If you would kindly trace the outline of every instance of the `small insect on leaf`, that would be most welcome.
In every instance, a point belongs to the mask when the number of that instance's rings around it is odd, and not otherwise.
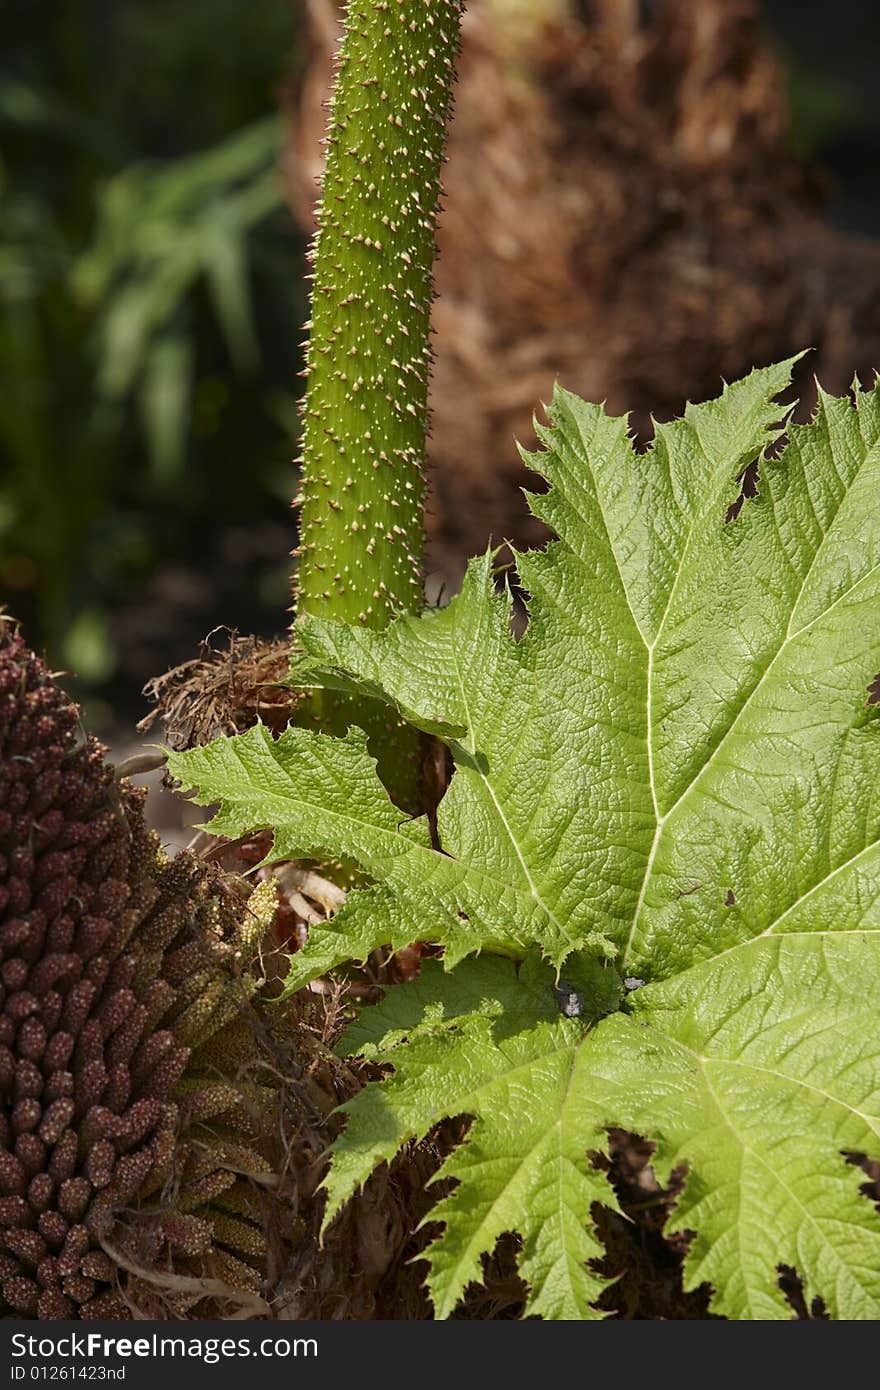
[[[554,993],[561,1013],[567,1017],[574,1018],[583,1016],[585,1012],[585,1001],[582,995],[578,993],[572,985],[566,981],[560,980],[554,989]]]

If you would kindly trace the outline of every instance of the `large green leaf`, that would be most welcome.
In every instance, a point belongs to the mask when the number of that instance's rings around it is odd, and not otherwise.
[[[364,1012],[348,1044],[396,1067],[392,1083],[372,1084],[347,1104],[348,1125],[336,1148],[329,1184],[331,1213],[365,1181],[374,1166],[451,1114],[475,1116],[467,1137],[438,1174],[459,1181],[430,1215],[446,1224],[430,1251],[430,1287],[438,1315],[448,1315],[503,1231],[518,1231],[524,1239],[520,1267],[530,1286],[529,1312],[563,1319],[596,1316],[590,1305],[604,1284],[584,1263],[602,1255],[589,1215],[592,1201],[614,1206],[614,1192],[589,1155],[605,1148],[605,1130],[613,1125],[648,1134],[657,1142],[654,1165],[664,1179],[677,1165],[688,1165],[688,1178],[670,1228],[696,1232],[685,1266],[685,1287],[712,1284],[714,1311],[736,1318],[783,1319],[793,1315],[777,1282],[780,1263],[802,1272],[808,1302],[818,1294],[833,1318],[880,1318],[880,1222],[858,1189],[865,1176],[841,1156],[848,1152],[880,1152],[880,1048],[876,1001],[880,994],[880,936],[847,934],[766,937],[632,996],[633,1012],[615,1012],[592,1028],[587,1020],[561,1018],[554,996],[552,971],[486,958],[465,962],[444,978],[436,962],[427,962],[421,981],[396,989],[382,1007]]]
[[[646,454],[634,451],[624,422],[557,390],[533,465],[551,485],[530,503],[560,537],[545,550],[516,557],[529,598],[529,627],[520,642],[511,636],[509,599],[496,593],[489,555],[471,565],[461,594],[447,607],[378,632],[312,620],[299,626],[305,651],[293,679],[382,697],[418,727],[446,738],[457,768],[432,835],[424,822],[404,822],[381,786],[360,734],[336,741],[293,729],[274,742],[263,729],[173,758],[172,771],[222,810],[213,827],[228,835],[271,826],[275,856],[323,853],[355,859],[377,886],[358,895],[292,959],[291,987],[381,944],[437,940],[453,973],[405,1048],[393,1047],[395,1078],[355,1099],[329,1184],[336,1204],[401,1143],[447,1114],[473,1115],[469,1138],[446,1165],[460,1183],[436,1211],[446,1230],[432,1248],[432,1286],[439,1310],[448,1312],[501,1230],[519,1231],[533,1312],[586,1317],[600,1285],[585,1264],[595,1252],[588,1211],[604,1181],[586,1160],[610,1124],[636,1129],[656,1141],[659,1170],[685,1162],[690,1173],[674,1224],[695,1231],[687,1278],[713,1284],[715,1308],[733,1318],[786,1316],[776,1266],[791,1263],[837,1317],[877,1316],[878,1224],[844,1152],[877,1150],[877,945],[880,926],[880,726],[871,690],[880,669],[880,401],[876,390],[840,400],[821,394],[813,423],[788,429],[775,399],[790,377],[787,363],[752,375],[658,432]],[[512,1030],[483,1008],[467,1021],[456,990],[490,963],[462,958],[486,951],[533,963],[535,950],[567,977],[604,958],[609,977],[648,980],[620,1006],[608,992],[596,1027],[545,1009]],[[745,468],[760,460],[757,494],[736,505]],[[462,1014],[453,1031],[437,1020],[447,1007]],[[514,988],[515,964],[492,962]]]

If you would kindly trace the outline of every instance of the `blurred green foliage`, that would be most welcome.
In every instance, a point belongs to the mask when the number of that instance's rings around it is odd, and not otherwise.
[[[300,243],[284,210],[278,159],[282,136],[278,96],[294,50],[292,0],[175,0],[6,0],[0,100],[0,600],[29,622],[31,637],[88,685],[111,680],[118,657],[112,623],[162,565],[205,559],[217,528],[269,518],[290,525],[298,329],[306,315]],[[273,625],[283,625],[283,598]]]

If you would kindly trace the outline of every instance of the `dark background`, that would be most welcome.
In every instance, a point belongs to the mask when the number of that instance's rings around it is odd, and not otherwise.
[[[193,654],[201,637],[221,623],[268,635],[284,627],[292,544],[301,325],[306,316],[303,239],[286,207],[278,166],[285,133],[279,111],[297,61],[298,0],[4,0],[0,113],[0,597],[54,664],[70,671],[95,727],[125,727],[145,710],[139,691],[148,677]],[[875,98],[880,7],[865,0],[764,0],[763,18],[782,57],[792,105],[792,147],[827,174],[827,217],[843,230],[880,236],[880,110]]]

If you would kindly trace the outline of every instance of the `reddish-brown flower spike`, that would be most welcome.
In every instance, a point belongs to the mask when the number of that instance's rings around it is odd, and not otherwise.
[[[0,1312],[42,1318],[128,1317],[124,1267],[140,1267],[144,1248],[156,1256],[184,1247],[210,1263],[215,1218],[198,1200],[231,1187],[238,1180],[225,1161],[222,1118],[210,1104],[214,1140],[199,1144],[195,1103],[179,1108],[175,1095],[182,1076],[189,1096],[199,1096],[197,1048],[239,1009],[256,981],[233,977],[227,963],[236,950],[245,960],[272,915],[269,895],[260,889],[249,900],[213,870],[186,856],[169,865],[143,821],[141,792],[115,779],[97,742],[79,740],[77,711],[14,629],[0,614]],[[255,1226],[243,1251],[251,1264],[237,1266],[259,1288],[260,1230]],[[161,1203],[163,1189],[171,1186],[188,1212],[185,1218]],[[229,1245],[221,1253],[225,1269],[230,1265]],[[206,994],[212,1008],[197,1008]]]

